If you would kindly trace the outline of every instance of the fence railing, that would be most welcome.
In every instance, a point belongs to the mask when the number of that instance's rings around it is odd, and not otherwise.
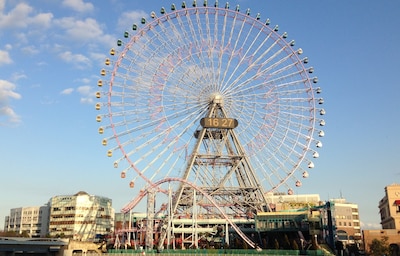
[[[227,256],[231,255],[238,256],[245,256],[268,255],[272,256],[277,255],[278,256],[289,255],[287,256],[296,255],[301,255],[322,256],[333,255],[331,254],[327,254],[322,250],[309,250],[305,251],[297,250],[283,250],[263,249],[262,251],[252,250],[242,250],[226,249],[204,250],[164,250],[160,252],[154,251],[145,251],[126,249],[115,249],[111,250],[108,250],[107,254],[110,254],[110,256],[124,256],[133,256],[131,255],[140,256],[194,256],[218,256],[216,255]]]

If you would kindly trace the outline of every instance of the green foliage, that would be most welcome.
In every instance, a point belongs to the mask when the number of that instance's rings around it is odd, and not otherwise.
[[[386,236],[384,236],[380,239],[382,240],[374,239],[373,239],[371,244],[369,244],[370,254],[373,256],[379,256],[386,255],[390,255],[390,247],[388,241],[388,237]]]

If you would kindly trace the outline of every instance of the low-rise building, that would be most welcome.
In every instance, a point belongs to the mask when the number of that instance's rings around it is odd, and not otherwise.
[[[35,206],[33,207],[22,207],[10,209],[10,215],[5,217],[4,231],[8,232],[12,231],[17,233],[21,235],[26,235],[32,238],[43,237],[47,236],[48,230],[49,206]]]
[[[336,240],[342,241],[345,244],[349,244],[360,243],[362,239],[361,232],[360,220],[359,216],[358,205],[353,203],[346,202],[344,198],[334,199],[330,200],[331,202],[332,214],[335,230],[336,236]]]

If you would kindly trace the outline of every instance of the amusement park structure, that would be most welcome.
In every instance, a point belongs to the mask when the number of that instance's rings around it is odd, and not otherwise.
[[[107,110],[95,117],[98,122],[106,122],[99,129],[99,134],[106,134],[101,143],[108,147],[107,156],[118,155],[113,167],[121,169],[121,178],[131,176],[130,186],[137,196],[122,209],[123,213],[130,214],[141,202],[143,198],[147,199],[145,220],[120,231],[135,240],[130,234],[140,233],[147,248],[172,248],[179,239],[185,248],[200,248],[202,241],[217,241],[225,246],[234,239],[242,241],[252,248],[260,248],[260,238],[255,236],[257,229],[257,216],[272,211],[266,193],[285,189],[288,194],[293,194],[292,184],[299,188],[303,183],[296,177],[299,172],[302,179],[309,176],[307,169],[315,167],[312,159],[320,156],[316,150],[323,145],[317,138],[324,136],[324,132],[316,127],[325,125],[325,121],[318,117],[325,114],[325,110],[317,107],[323,103],[323,99],[318,97],[322,89],[312,87],[319,79],[310,76],[315,70],[311,67],[307,67],[308,59],[301,48],[295,49],[295,40],[287,41],[288,33],[279,33],[279,26],[270,26],[270,20],[262,21],[259,14],[252,18],[249,8],[241,13],[238,5],[231,9],[229,3],[221,6],[216,2],[210,6],[206,0],[200,5],[195,0],[188,6],[184,1],[179,9],[172,3],[170,13],[162,6],[159,16],[152,11],[149,18],[143,17],[138,24],[133,24],[131,30],[124,33],[124,40],[117,40],[118,49],[110,49],[111,58],[107,58],[105,63],[108,67],[101,70],[102,79],[98,81],[99,90],[95,97],[105,100],[96,104],[96,110]]]

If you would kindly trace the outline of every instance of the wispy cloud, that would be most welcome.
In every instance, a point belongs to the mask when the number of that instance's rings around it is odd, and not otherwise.
[[[80,0],[64,0],[62,3],[62,5],[70,8],[78,12],[88,12],[93,10],[94,8],[93,4],[91,3],[85,3],[84,1]]]
[[[73,54],[73,53],[69,51],[66,51],[61,53],[60,52],[59,56],[62,60],[68,63],[72,63],[75,67],[79,69],[83,69],[91,66],[91,62],[90,59],[85,56],[81,54]]]
[[[94,94],[93,86],[85,85],[81,86],[77,87],[79,88],[69,88],[65,89],[62,91],[61,92],[62,95],[69,95],[76,92],[80,95],[80,102],[86,104],[93,104],[94,100]]]
[[[368,229],[366,230],[377,229],[382,229],[382,226],[380,224],[374,223],[367,223],[361,222],[361,225],[360,225],[362,229]]]
[[[80,102],[83,103],[89,104],[93,104],[94,100],[94,94],[93,87],[88,85],[84,85],[86,86],[82,86],[78,87],[77,91],[81,96]]]
[[[149,16],[149,14],[144,11],[140,10],[134,10],[136,11],[131,11],[122,13],[118,19],[118,27],[122,30],[126,29],[132,26],[133,23],[140,21],[141,18],[146,18],[146,20]]]
[[[6,51],[0,50],[0,66],[8,64],[11,64],[13,62],[8,52]]]
[[[0,121],[0,125],[13,124],[20,123],[21,121],[20,117],[19,117],[13,109],[10,104],[10,100],[13,99],[20,99],[21,95],[16,92],[15,93],[16,86],[12,83],[8,81],[4,80],[0,80],[0,120],[5,119],[5,121]]]
[[[65,89],[60,93],[64,95],[69,95],[75,90],[72,88],[68,88],[66,89]]]

